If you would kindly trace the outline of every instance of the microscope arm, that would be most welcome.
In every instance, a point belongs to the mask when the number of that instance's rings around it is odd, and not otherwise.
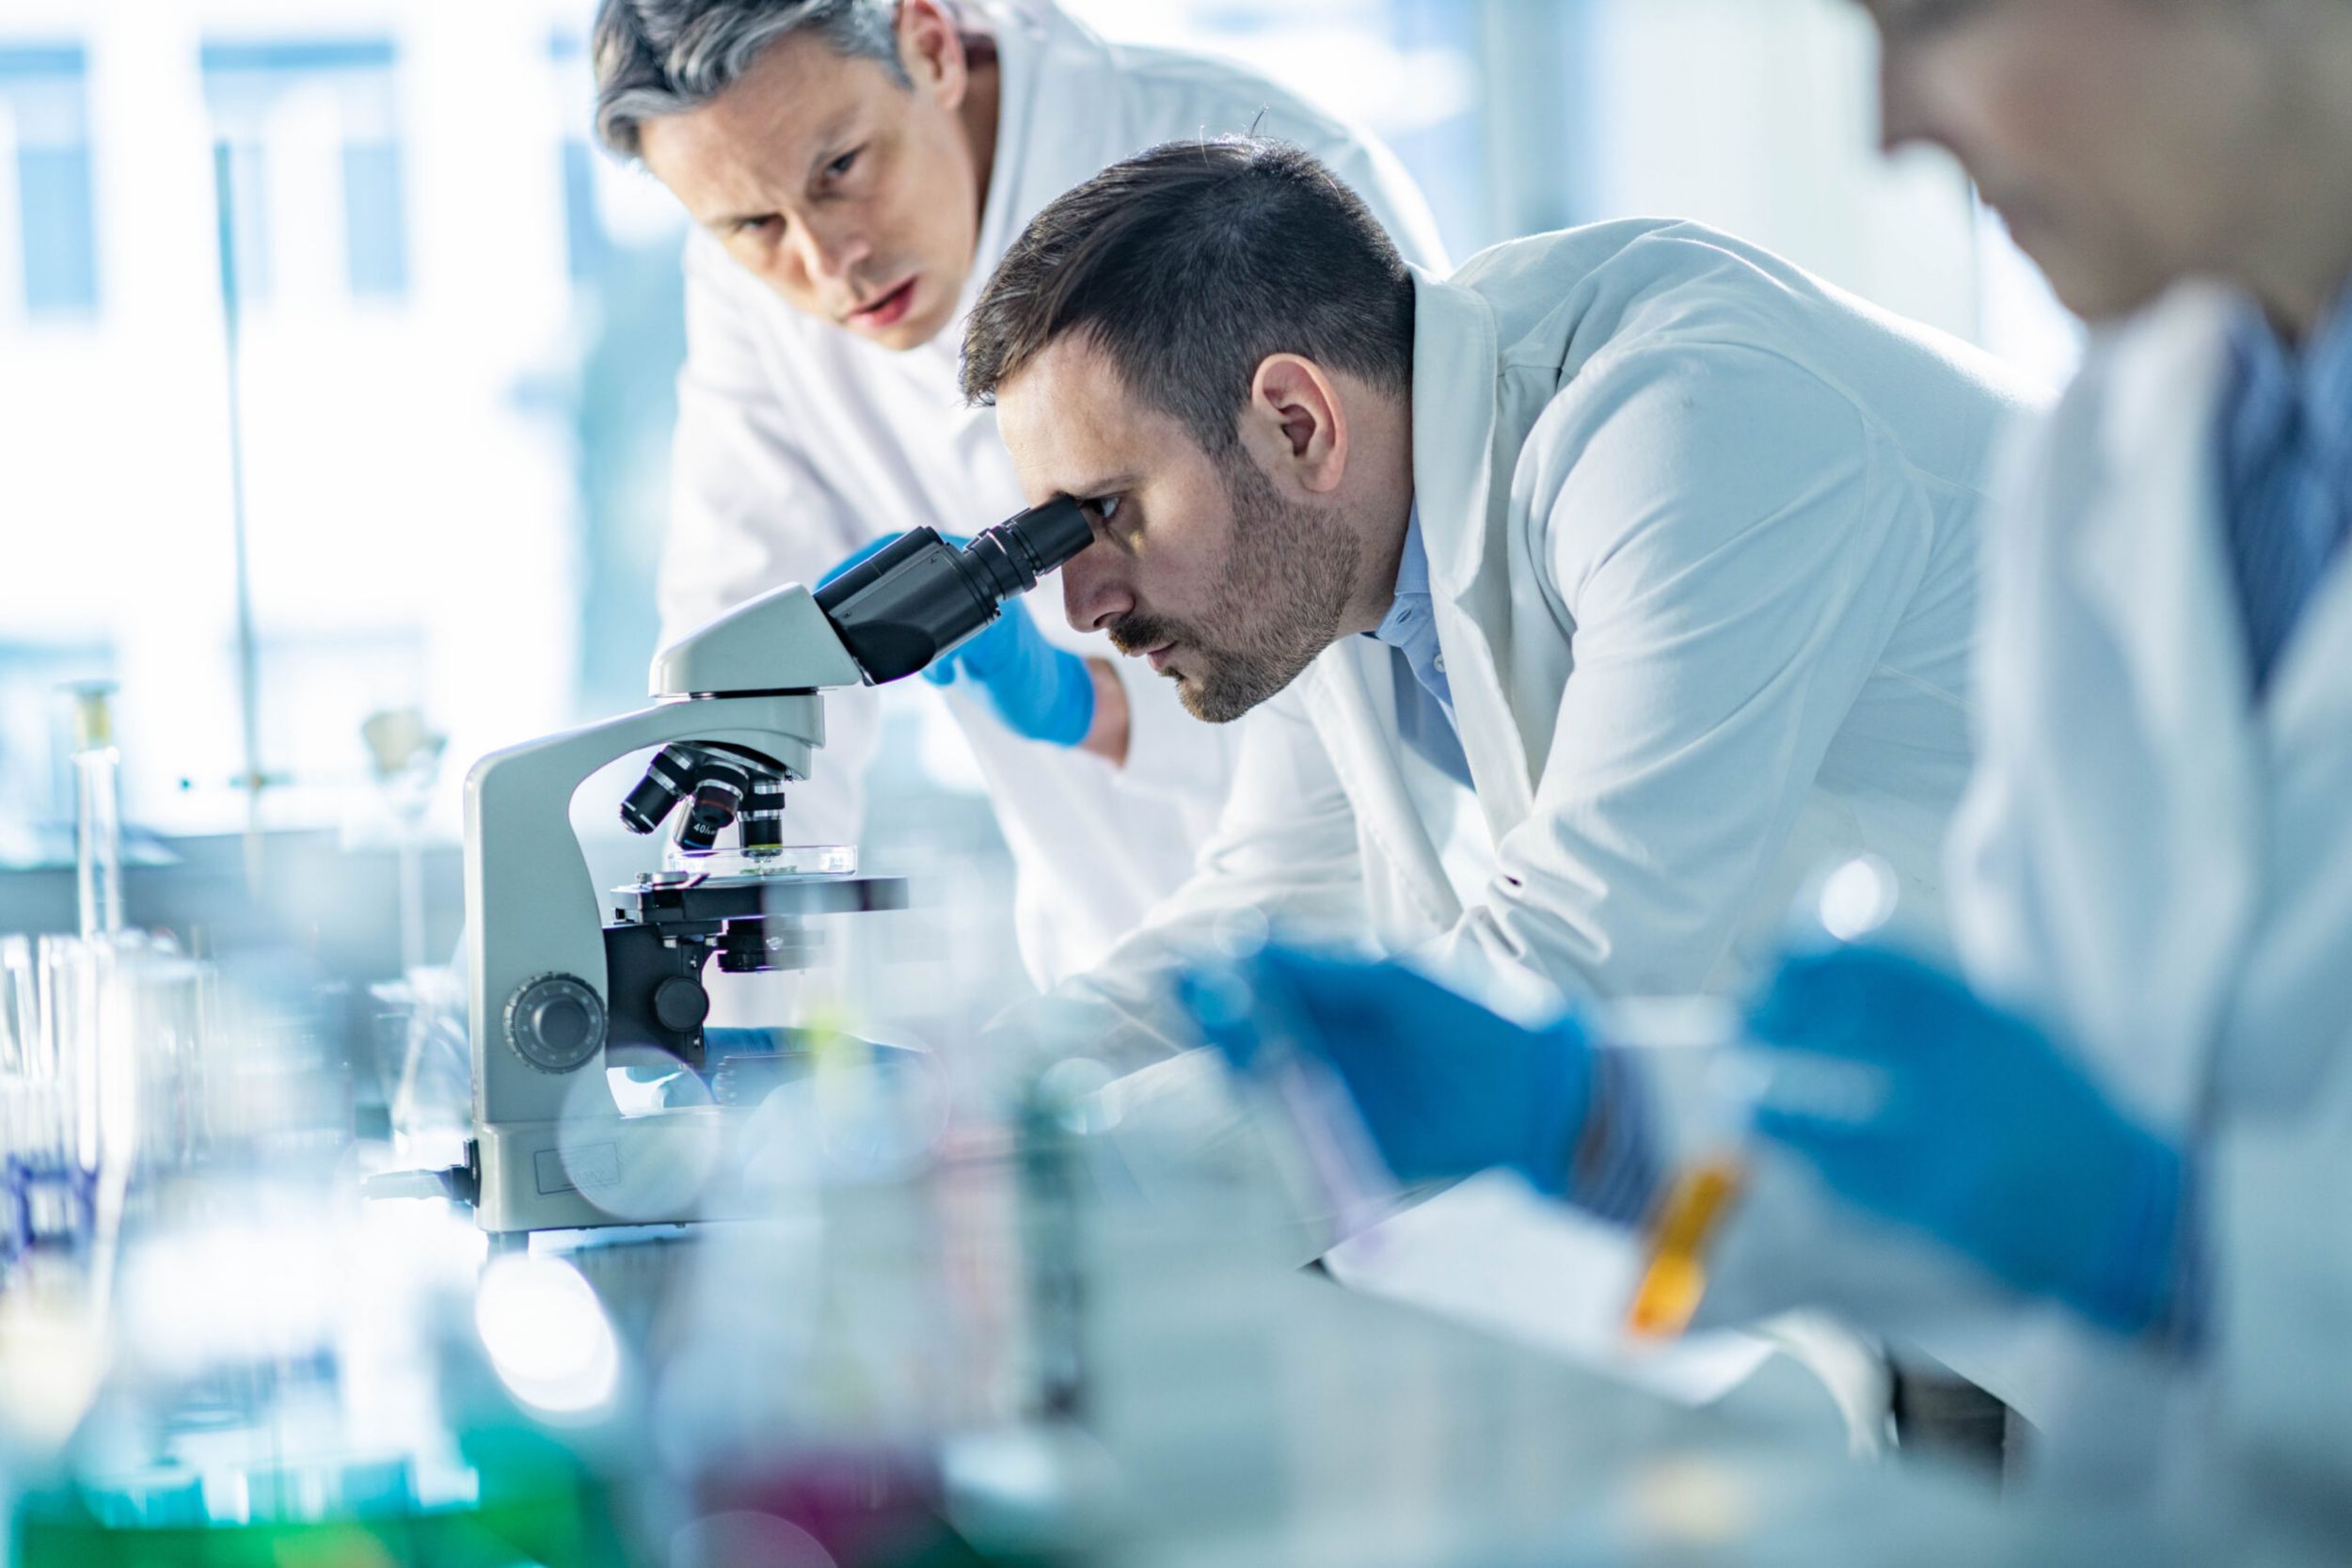
[[[476,767],[467,784],[466,893],[469,912],[469,1022],[476,1057],[474,1114],[478,1122],[552,1118],[585,1093],[598,1110],[609,1101],[599,1073],[571,1083],[575,1069],[602,1054],[601,1015],[607,982],[601,901],[569,817],[569,800],[580,783],[612,761],[638,751],[685,739],[737,745],[771,757],[793,776],[805,778],[823,735],[820,701],[811,692],[673,702],[497,752]],[[550,976],[568,977],[595,992],[596,1024],[572,1068],[546,1066],[573,1054],[554,1040],[541,1064],[525,1055],[534,1020],[510,1016],[533,983]]]
[[[696,1148],[704,1135],[693,1118],[621,1122],[603,1072],[610,1022],[610,975],[601,901],[570,819],[571,799],[583,782],[616,758],[681,742],[742,752],[783,778],[806,779],[824,738],[819,690],[892,681],[919,670],[991,623],[1004,603],[1091,543],[1091,526],[1079,504],[1063,499],[1022,514],[956,548],[930,529],[915,529],[815,594],[792,584],[741,604],[660,653],[653,664],[650,708],[500,751],[480,762],[467,779],[465,870],[476,1147],[470,1167],[480,1222],[493,1231],[608,1222],[585,1189],[657,1170],[669,1156]],[[596,1128],[580,1169],[557,1147],[563,1125]]]

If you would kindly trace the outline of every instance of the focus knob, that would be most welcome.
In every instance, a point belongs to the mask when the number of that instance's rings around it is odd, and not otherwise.
[[[570,1072],[596,1056],[605,1043],[607,1022],[604,1005],[595,990],[571,975],[545,975],[519,988],[506,1008],[506,1029],[511,1045],[528,1063],[543,1070],[557,1073]]]
[[[703,986],[693,979],[681,975],[674,975],[662,981],[653,993],[652,1004],[654,1017],[663,1029],[675,1033],[688,1033],[700,1027],[709,1013],[709,999]]]

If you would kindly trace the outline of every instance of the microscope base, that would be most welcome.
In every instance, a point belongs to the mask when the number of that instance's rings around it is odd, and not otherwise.
[[[752,1217],[756,1208],[739,1180],[747,1153],[747,1112],[726,1107],[678,1108],[633,1117],[572,1118],[481,1126],[474,1132],[479,1185],[475,1205],[478,1227],[492,1234]]]

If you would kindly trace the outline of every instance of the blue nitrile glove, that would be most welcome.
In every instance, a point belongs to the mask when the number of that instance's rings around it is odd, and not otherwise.
[[[1093,724],[1095,703],[1094,679],[1083,657],[1047,643],[1025,606],[1017,599],[1005,601],[997,617],[977,634],[921,672],[923,678],[943,688],[962,677],[977,683],[990,705],[1009,729],[1027,738],[1070,748],[1083,741]],[[896,535],[873,542],[843,560],[820,579],[820,587],[897,541]],[[943,534],[944,541],[959,549],[967,546],[969,539]]]
[[[1541,1031],[1527,1030],[1401,966],[1347,960],[1274,947],[1238,965],[1241,980],[1266,1005],[1253,1017],[1234,1022],[1203,1002],[1204,977],[1191,976],[1178,990],[1208,1042],[1247,1071],[1264,1042],[1260,1031],[1295,1026],[1297,1046],[1328,1061],[1344,1084],[1390,1171],[1405,1184],[1466,1176],[1496,1166],[1517,1170],[1540,1190],[1557,1196],[1565,1192],[1575,1146],[1584,1122],[1591,1074],[1590,1055],[1581,1030],[1568,1021]]]
[[[2018,1290],[2060,1300],[2090,1320],[2122,1333],[2142,1333],[2175,1317],[2185,1188],[2184,1156],[2169,1141],[2127,1117],[2039,1028],[1982,1002],[1961,981],[1894,950],[1856,946],[1795,957],[1784,963],[1749,1022],[1760,1044],[1871,1065],[1886,1076],[1886,1092],[1867,1117],[1852,1120],[1761,1105],[1756,1126],[1815,1165],[1831,1188],[1860,1208],[1936,1237]]]

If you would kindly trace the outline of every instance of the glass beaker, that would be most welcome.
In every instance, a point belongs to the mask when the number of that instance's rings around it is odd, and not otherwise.
[[[0,1152],[6,1159],[10,1253],[46,1242],[75,1248],[90,1238],[103,1192],[114,1192],[116,1215],[149,1177],[199,1164],[208,1148],[206,1048],[211,967],[183,956],[166,939],[124,931],[92,938],[57,934],[0,943]]]

